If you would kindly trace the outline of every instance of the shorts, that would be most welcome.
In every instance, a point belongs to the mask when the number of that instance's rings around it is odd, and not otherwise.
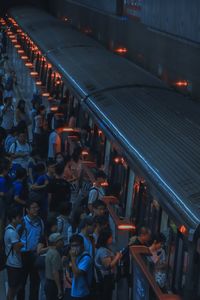
[[[15,289],[20,287],[22,283],[23,279],[23,269],[21,268],[16,268],[8,266],[5,268],[7,268],[8,284],[9,288],[15,288]]]

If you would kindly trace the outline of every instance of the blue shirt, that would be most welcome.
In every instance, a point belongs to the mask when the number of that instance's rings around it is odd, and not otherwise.
[[[92,281],[93,272],[92,267],[92,260],[89,254],[85,252],[79,256],[77,257],[76,262],[78,269],[84,272],[84,274],[82,274],[76,277],[73,277],[72,280],[71,296],[74,297],[79,297],[77,298],[88,296],[90,293],[90,288]]]
[[[79,233],[79,235],[81,235],[83,237],[84,241],[84,250],[89,253],[92,258],[93,256],[93,246],[91,241],[86,237],[85,236],[83,233]]]
[[[8,192],[7,181],[5,177],[1,176],[0,177],[0,193],[4,193],[4,194]]]
[[[42,202],[40,204],[41,211],[42,210],[46,210],[44,211],[48,210],[48,192],[46,188],[39,190],[38,192],[41,196],[42,194]],[[44,185],[47,180],[49,183],[50,177],[46,174],[42,174],[44,175],[41,175],[37,178],[35,183],[39,186],[40,186]]]
[[[44,233],[44,225],[42,219],[38,217],[36,219],[32,220],[30,219],[28,215],[26,215],[23,219],[23,221],[25,228],[22,233],[20,239],[21,241],[24,245],[21,250],[22,252],[31,251],[36,251],[37,247],[38,244],[42,237]],[[21,226],[19,226],[18,229],[19,232]]]

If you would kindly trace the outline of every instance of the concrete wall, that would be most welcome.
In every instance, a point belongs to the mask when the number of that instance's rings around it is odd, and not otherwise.
[[[107,13],[116,14],[117,2],[117,0],[71,0],[72,2],[79,3],[85,5],[86,5],[91,8],[91,7],[107,12]]]
[[[84,28],[91,28],[91,36],[111,50],[119,46],[125,46],[128,50],[127,58],[154,74],[171,85],[180,80],[187,80],[190,84],[188,88],[183,90],[184,93],[188,93],[196,99],[200,99],[200,46],[175,37],[169,34],[165,34],[158,31],[153,30],[142,23],[130,18],[126,19],[118,17],[112,17],[108,15],[76,5],[66,1],[60,0],[55,1],[51,0],[51,9],[58,17],[67,16],[71,24],[79,30],[83,31]]]
[[[159,30],[167,32],[196,42],[200,42],[200,0],[136,0],[124,0],[124,6],[129,8],[130,15],[132,9],[132,14],[138,15],[142,23]],[[137,9],[138,6],[139,12]]]

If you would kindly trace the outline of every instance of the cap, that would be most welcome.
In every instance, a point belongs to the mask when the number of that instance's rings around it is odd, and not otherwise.
[[[64,238],[63,237],[60,233],[54,233],[50,235],[49,238],[49,242],[54,243]]]

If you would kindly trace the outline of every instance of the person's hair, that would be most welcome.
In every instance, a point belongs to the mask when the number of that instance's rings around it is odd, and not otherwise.
[[[95,216],[94,219],[94,224],[96,225],[100,225],[98,226],[103,227],[107,225],[109,226],[109,224],[108,217],[106,216]]]
[[[20,99],[18,103],[17,108],[18,109],[22,112],[24,113],[25,111],[25,104],[26,104],[25,100],[21,99]],[[22,110],[21,105],[24,104],[24,108]]]
[[[45,110],[45,106],[44,105],[40,105],[38,109],[39,114],[40,113]]]
[[[0,174],[1,174],[5,171],[9,170],[10,166],[10,161],[6,158],[4,158],[0,160]]]
[[[9,209],[7,213],[7,217],[10,222],[17,217],[17,216],[22,217],[22,212],[18,209],[16,208],[18,207],[12,206],[10,207],[9,208]]]
[[[55,161],[60,154],[62,156],[64,161],[65,161],[65,155],[61,152],[57,152],[55,156]]]
[[[17,127],[13,126],[9,131],[9,135],[10,133],[11,135],[17,132]]]
[[[107,177],[105,173],[103,172],[105,171],[100,170],[96,172],[98,173],[95,174],[95,179],[98,180],[96,179],[101,178],[106,179]]]
[[[102,229],[99,234],[99,236],[97,242],[97,248],[103,247],[107,247],[108,241],[111,236],[112,238],[112,231],[109,229]]]
[[[16,173],[16,179],[22,179],[26,177],[27,176],[27,172],[25,168],[19,167],[21,168],[17,168]]]
[[[4,99],[4,103],[5,103],[9,102],[7,101],[13,98],[11,97],[5,97]]]
[[[48,160],[47,163],[47,167],[54,166],[56,165],[56,161],[54,160]]]
[[[71,236],[70,239],[70,244],[75,243],[77,243],[83,246],[84,244],[84,240],[82,236],[78,234],[75,234]]]
[[[155,235],[154,235],[152,240],[155,241],[157,242],[155,243],[160,243],[164,244],[166,242],[166,238],[164,234],[163,233],[159,233]]]
[[[90,226],[94,225],[94,218],[90,216],[86,216],[82,221],[81,220],[80,227],[79,226],[80,230],[86,227],[86,226]]]
[[[98,209],[96,208],[103,206],[106,210],[106,204],[101,200],[97,199],[92,203],[92,207],[96,209]]]
[[[58,175],[58,176],[63,174],[64,170],[64,165],[62,164],[57,164],[55,167],[55,174]]]
[[[147,234],[151,234],[151,230],[147,227],[143,226],[139,228],[138,233],[139,237],[141,235]]]
[[[26,207],[29,211],[30,207],[34,204],[37,204],[39,207],[39,204],[37,200],[28,200],[26,203]]]
[[[72,206],[70,202],[62,202],[59,207],[59,210],[60,214],[67,216],[69,216],[71,212]]]
[[[40,173],[40,174],[45,172],[46,168],[44,163],[43,162],[39,162],[39,164],[38,162],[34,168],[34,170],[37,174]]]

